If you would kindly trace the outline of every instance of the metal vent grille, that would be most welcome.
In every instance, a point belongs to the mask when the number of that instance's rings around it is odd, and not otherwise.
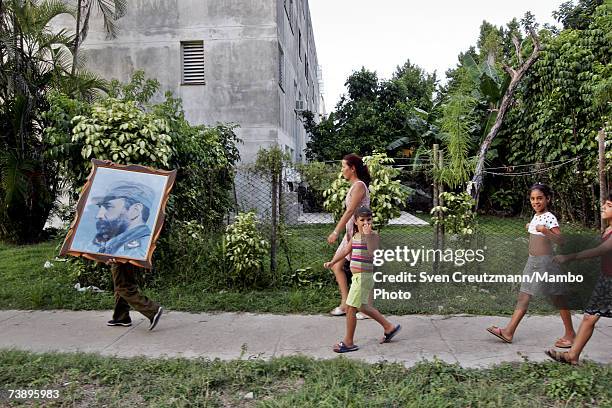
[[[204,48],[203,41],[190,41],[188,42],[181,42],[182,66],[182,84],[205,84],[204,57]]]

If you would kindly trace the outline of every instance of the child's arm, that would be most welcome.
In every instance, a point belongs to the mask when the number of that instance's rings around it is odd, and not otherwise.
[[[365,196],[366,188],[363,183],[358,183],[351,188],[354,188],[351,198],[344,213],[341,218],[338,222],[336,227],[332,233],[328,236],[327,241],[331,244],[335,242],[339,235],[342,230],[346,229],[346,226],[349,220],[353,215],[355,211],[358,207],[361,201],[361,198]]]
[[[336,263],[341,260],[345,258],[347,256],[352,252],[352,238],[349,240],[345,246],[345,248],[334,256],[331,261],[324,263],[324,268],[329,269]]]
[[[379,248],[379,242],[380,238],[376,231],[372,230],[372,225],[368,223],[363,225],[363,231],[362,235],[365,239],[368,252],[370,256],[374,256],[374,251]]]
[[[563,245],[564,241],[564,239],[562,235],[559,227],[554,227],[550,229],[549,229],[544,225],[537,225],[536,228],[537,231],[543,233],[547,238],[553,242],[558,245]]]
[[[565,255],[560,255],[555,257],[554,259],[556,262],[563,263],[574,260],[586,259],[590,258],[599,257],[607,253],[612,251],[612,239],[607,239],[597,247],[581,251],[577,253]]]

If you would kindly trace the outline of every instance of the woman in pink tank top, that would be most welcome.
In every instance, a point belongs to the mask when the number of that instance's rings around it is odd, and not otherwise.
[[[593,334],[595,325],[601,317],[612,318],[612,194],[610,194],[602,209],[602,221],[608,225],[602,236],[602,243],[597,247],[572,254],[555,256],[555,261],[562,263],[574,260],[601,257],[601,272],[583,316],[581,324],[573,344],[569,351],[563,352],[552,349],[546,351],[547,355],[556,361],[573,365],[578,364],[580,354]]]
[[[341,232],[345,229],[345,233],[336,253],[342,250],[352,236],[354,231],[354,219],[353,215],[356,209],[362,206],[370,207],[370,199],[368,186],[371,179],[367,167],[363,162],[360,156],[353,154],[349,154],[344,157],[342,161],[342,173],[345,179],[347,179],[351,185],[345,200],[345,211],[332,233],[327,238],[328,243],[332,244],[336,242]],[[338,262],[333,266],[333,271],[340,290],[341,297],[341,301],[340,305],[330,312],[332,315],[339,316],[344,315],[346,310],[346,302],[348,294],[348,280],[345,271],[344,263]],[[345,263],[349,262],[351,258],[347,258]]]

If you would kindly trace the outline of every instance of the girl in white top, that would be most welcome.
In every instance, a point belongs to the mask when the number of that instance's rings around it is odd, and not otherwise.
[[[553,242],[560,245],[563,241],[557,219],[548,209],[552,194],[551,190],[547,185],[538,183],[530,187],[530,201],[535,214],[530,223],[526,224],[526,228],[529,233],[529,256],[522,275],[534,276],[535,272],[554,274],[560,274],[557,264],[553,262]],[[555,347],[570,348],[576,335],[572,324],[571,313],[565,304],[564,298],[559,288],[545,282],[538,282],[534,279],[530,282],[523,282],[520,288],[516,307],[509,323],[503,328],[492,326],[487,329],[490,333],[507,343],[511,343],[516,330],[520,322],[526,313],[532,296],[537,295],[549,295],[559,310],[564,326],[564,335],[556,341]]]
[[[371,178],[367,167],[363,162],[360,156],[353,154],[349,154],[344,157],[342,161],[342,175],[351,185],[345,200],[345,211],[334,230],[327,238],[327,243],[332,244],[336,242],[341,231],[346,231],[336,253],[337,254],[342,251],[344,247],[353,235],[354,229],[354,213],[356,209],[362,206],[370,207],[370,199],[368,187]],[[347,276],[344,270],[343,262],[338,262],[332,267],[341,295],[341,304],[330,312],[332,315],[341,316],[346,313],[346,302],[348,295],[348,283]],[[358,318],[362,318],[366,316],[358,316]],[[347,257],[346,262],[351,260]]]

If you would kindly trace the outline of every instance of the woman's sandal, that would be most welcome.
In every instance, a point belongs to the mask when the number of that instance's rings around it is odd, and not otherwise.
[[[549,357],[555,361],[565,364],[573,365],[577,365],[580,364],[576,361],[572,361],[568,359],[569,353],[567,352],[560,352],[556,350],[552,349],[550,349],[545,351],[545,354]]]
[[[502,329],[496,326],[492,326],[488,328],[487,327],[487,331],[500,339],[506,343],[511,344],[513,339],[509,339],[503,335],[502,330]]]
[[[333,316],[342,316],[346,315],[346,311],[340,308],[340,306],[337,307],[330,311],[330,314]]]
[[[343,353],[355,351],[359,350],[359,347],[356,345],[350,346],[346,346],[341,340],[339,343],[334,346],[333,351],[337,353]]]
[[[357,312],[355,316],[357,320],[362,320],[369,319],[369,316],[361,312]]]
[[[571,348],[574,342],[566,339],[560,338],[555,342],[554,346],[558,348]]]

